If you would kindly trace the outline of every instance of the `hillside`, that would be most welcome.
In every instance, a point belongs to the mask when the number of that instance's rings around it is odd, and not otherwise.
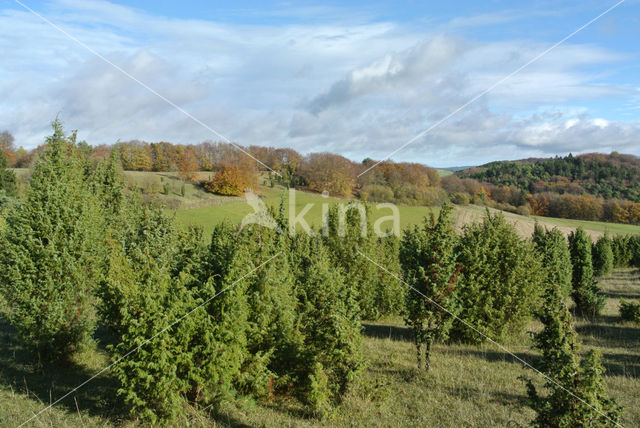
[[[181,181],[175,173],[134,172],[127,171],[125,174],[130,183],[134,183],[142,189],[151,188],[154,193],[152,197],[163,203],[174,213],[180,224],[202,226],[207,236],[215,224],[225,219],[238,224],[245,215],[251,213],[252,209],[242,197],[228,197],[210,194],[190,183],[185,184],[185,197],[180,196]],[[640,226],[611,223],[543,217],[525,216],[507,212],[503,212],[508,221],[516,225],[518,232],[524,237],[530,236],[536,221],[549,228],[558,227],[565,235],[581,225],[592,237],[601,236],[605,231],[611,234],[640,234]],[[304,218],[311,226],[321,227],[322,205],[348,201],[343,198],[326,198],[316,192],[296,191],[295,212],[300,213],[308,203],[313,205]],[[435,207],[399,205],[401,229],[419,223],[432,212],[437,215],[439,208]],[[459,230],[466,224],[479,220],[484,214],[486,208],[478,205],[457,205],[455,211],[456,225]],[[282,199],[288,204],[288,192],[283,186],[259,186],[258,192],[265,204],[277,209]],[[374,202],[371,217],[373,221],[390,214],[389,209],[377,210]],[[166,183],[170,193],[166,196],[160,192]],[[492,212],[497,212],[492,208],[488,208]],[[285,213],[289,216],[288,207]],[[383,227],[391,224],[386,222]]]
[[[203,227],[206,236],[211,232],[215,224],[225,219],[238,224],[246,214],[253,211],[242,197],[219,196],[206,192],[200,187],[192,183],[185,182],[174,172],[154,172],[126,171],[125,176],[129,184],[137,186],[146,198],[157,200],[176,216],[177,221],[184,225],[193,225]],[[581,225],[592,237],[600,236],[606,232],[613,234],[640,234],[640,226],[625,224],[535,216],[525,216],[507,212],[503,212],[508,221],[516,225],[518,232],[524,237],[530,236],[536,221],[549,228],[558,227],[565,235]],[[297,214],[308,204],[315,204],[304,217],[310,225],[317,227],[321,225],[322,204],[344,202],[344,198],[325,198],[316,192],[298,191],[295,204]],[[435,207],[399,205],[401,228],[419,223],[432,212],[437,215],[439,209]],[[485,208],[477,205],[456,205],[456,228],[461,229],[464,225],[479,219],[484,215]],[[268,206],[278,208],[282,199],[288,200],[286,189],[278,185],[273,187],[261,185],[257,193]],[[29,169],[14,169],[20,182],[24,182],[30,174]],[[371,214],[373,220],[389,215],[389,210],[378,210],[374,209]],[[199,172],[199,178],[207,178],[212,172]],[[183,184],[185,194],[182,196]],[[488,208],[493,212],[498,210]]]
[[[608,155],[600,154],[590,154],[542,159],[527,159],[516,161],[496,161],[477,167],[470,168],[457,173],[461,177],[467,177],[501,186],[514,186],[524,191],[532,193],[552,192],[579,195],[585,193],[604,199],[622,199],[636,202],[640,202],[640,158],[632,155],[614,153]]]

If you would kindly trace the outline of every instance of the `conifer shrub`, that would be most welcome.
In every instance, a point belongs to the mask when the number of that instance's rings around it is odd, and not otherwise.
[[[24,200],[13,207],[7,217],[7,226],[3,244],[0,248],[0,284],[2,294],[11,308],[9,318],[27,347],[37,354],[41,362],[67,357],[90,337],[95,325],[93,293],[101,276],[99,258],[99,232],[96,219],[100,217],[96,199],[91,193],[83,172],[82,158],[75,144],[75,134],[69,137],[64,134],[62,125],[57,119],[53,124],[53,135],[47,138],[48,147],[36,163],[29,188]]]
[[[459,262],[463,267],[459,283],[457,297],[461,306],[459,317],[492,339],[498,340],[508,335],[515,335],[523,332],[531,318],[534,309],[540,300],[545,274],[540,256],[531,242],[523,240],[519,237],[513,225],[509,224],[501,214],[492,215],[488,211],[483,221],[466,226],[458,248]],[[451,339],[475,343],[485,342],[487,339],[460,322],[454,322],[450,334]]]
[[[575,313],[582,316],[592,317],[598,315],[604,306],[605,299],[600,292],[599,288],[593,274],[593,267],[591,249],[592,246],[591,241],[582,228],[579,228],[569,235],[569,244],[573,269],[572,278],[572,297],[575,303]]]
[[[117,343],[110,348],[113,360],[120,361],[113,369],[122,386],[117,393],[131,409],[132,414],[143,421],[154,423],[170,421],[182,410],[187,402],[197,406],[204,403],[215,404],[234,393],[234,382],[240,377],[240,368],[246,357],[246,329],[247,307],[243,275],[252,269],[246,265],[247,255],[235,250],[235,237],[229,226],[216,227],[209,252],[202,244],[198,230],[178,231],[170,220],[157,209],[140,208],[133,216],[132,225],[124,240],[112,243],[109,273],[100,290],[102,316],[117,338]],[[230,257],[218,260],[217,255],[225,251]]]
[[[619,307],[620,317],[622,321],[631,321],[640,324],[640,303],[636,302],[628,302],[622,299],[621,298]]]
[[[629,237],[627,236],[617,235],[612,238],[612,243],[613,263],[615,267],[627,267],[631,265],[631,261],[633,257],[629,247]]]
[[[568,243],[564,235],[556,228],[546,231],[537,223],[532,239],[534,244],[542,255],[542,264],[546,271],[545,288],[553,285],[558,287],[558,291],[565,300],[569,295],[571,291],[572,266]]]
[[[538,312],[538,317],[544,325],[544,329],[534,335],[534,345],[543,354],[538,367],[547,377],[543,386],[549,393],[545,396],[541,395],[531,379],[527,379],[528,404],[537,413],[532,425],[538,427],[615,427],[620,423],[622,409],[617,405],[615,400],[607,397],[603,375],[604,369],[601,364],[599,354],[591,349],[583,359],[579,353],[579,344],[571,317],[558,286],[550,285],[545,292],[545,301],[542,310]]]
[[[294,374],[292,369],[298,365],[302,336],[299,330],[298,302],[295,281],[287,250],[288,238],[271,229],[256,225],[250,225],[235,233],[236,241],[246,256],[243,262],[247,269],[258,267],[270,259],[274,259],[244,279],[247,303],[246,352],[245,360],[240,370],[241,374],[236,384],[239,391],[257,398],[265,398],[270,395],[278,393],[292,381]]]
[[[633,267],[640,267],[640,236],[635,235],[628,238],[628,246],[631,259],[629,265]]]
[[[594,273],[596,277],[607,275],[611,272],[613,268],[614,258],[611,240],[607,235],[599,238],[592,248],[592,257]]]
[[[437,219],[432,214],[429,222],[425,219],[424,224],[405,231],[401,244],[400,257],[405,282],[412,288],[406,292],[405,323],[411,328],[416,346],[418,367],[420,368],[423,359],[422,352],[424,347],[424,367],[428,370],[430,366],[430,352],[432,344],[436,339],[446,339],[455,316],[460,309],[456,296],[456,285],[461,268],[456,259],[455,249],[458,240],[453,227],[451,215],[453,207],[449,204],[444,204]]]
[[[299,234],[295,246],[298,250],[308,250],[298,260],[298,269],[302,269],[298,279],[300,306],[300,322],[303,338],[297,375],[298,381],[298,393],[303,402],[307,404],[313,413],[321,416],[327,413],[331,407],[339,403],[341,399],[356,379],[363,365],[360,313],[354,288],[347,282],[332,262],[320,240]]]
[[[333,263],[341,268],[342,275],[353,284],[362,318],[367,319],[377,319],[398,310],[403,294],[403,287],[400,283],[369,260],[361,255],[360,252],[377,261],[387,269],[398,273],[397,249],[392,241],[385,245],[385,238],[379,239],[374,233],[369,217],[369,207],[363,204],[353,204],[344,208],[339,205],[334,205],[329,208],[326,224],[322,231],[323,242]]]

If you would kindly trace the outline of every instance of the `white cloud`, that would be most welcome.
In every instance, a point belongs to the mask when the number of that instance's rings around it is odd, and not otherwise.
[[[381,158],[549,46],[534,40],[477,41],[453,35],[454,28],[494,24],[523,18],[514,12],[456,19],[444,28],[449,32],[435,34],[389,22],[324,19],[312,23],[275,26],[237,24],[161,17],[104,1],[57,0],[41,13],[114,62],[224,135],[243,144],[290,146],[302,152],[331,150],[359,159],[366,157]],[[599,150],[638,151],[639,124],[589,116],[588,104],[599,100],[636,95],[638,89],[608,80],[603,70],[629,58],[591,44],[564,44],[396,156],[398,160],[416,160],[434,164],[471,164],[502,157],[521,157],[571,151]],[[8,128],[17,138],[17,143],[31,148],[43,141],[49,121],[59,113],[70,129],[79,128],[79,136],[94,144],[137,138],[189,143],[217,137],[26,11],[6,10],[0,12],[0,50],[4,54],[0,69],[0,129]],[[322,16],[338,16],[329,8],[315,11]]]

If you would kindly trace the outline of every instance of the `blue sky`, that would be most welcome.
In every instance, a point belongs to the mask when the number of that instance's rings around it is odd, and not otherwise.
[[[453,1],[247,2],[146,1],[123,2],[64,0],[42,1],[23,2],[215,130],[238,143],[291,147],[303,153],[332,150],[359,161],[368,156],[379,160],[611,6],[614,2],[590,1]],[[500,159],[612,150],[640,155],[640,3],[636,0],[627,1],[424,136],[393,156],[398,161],[418,161],[435,166],[469,165]],[[69,129],[79,129],[79,136],[94,145],[132,139],[189,143],[221,139],[12,1],[0,0],[0,127],[14,134],[18,145],[35,148],[49,131],[48,124],[58,113]]]

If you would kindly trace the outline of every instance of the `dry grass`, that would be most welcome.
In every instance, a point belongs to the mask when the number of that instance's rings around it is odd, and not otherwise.
[[[321,421],[307,415],[299,404],[291,400],[276,400],[268,404],[242,400],[237,404],[227,404],[218,410],[186,411],[174,426],[311,427],[329,426],[348,427],[440,426],[445,427],[527,426],[533,415],[524,403],[525,387],[518,377],[524,375],[540,381],[541,377],[514,360],[510,355],[491,345],[481,346],[437,344],[433,352],[431,372],[427,373],[415,369],[414,351],[409,332],[399,318],[365,323],[364,352],[369,362],[363,376],[334,413]],[[618,302],[620,298],[640,299],[640,270],[622,269],[601,280],[601,285],[608,298],[604,314],[595,321],[577,320],[577,329],[583,342],[583,352],[594,346],[602,352],[609,392],[625,407],[624,426],[640,426],[640,326],[618,322]],[[0,426],[16,426],[48,403],[87,378],[108,361],[100,347],[81,354],[76,361],[38,373],[25,363],[25,356],[13,339],[13,331],[4,324],[0,330]],[[100,426],[135,426],[124,409],[112,407],[117,385],[107,373],[77,392],[75,399],[69,398],[28,425],[36,427],[55,426],[87,427]],[[506,346],[517,355],[535,365],[537,357],[527,335],[510,339]]]

